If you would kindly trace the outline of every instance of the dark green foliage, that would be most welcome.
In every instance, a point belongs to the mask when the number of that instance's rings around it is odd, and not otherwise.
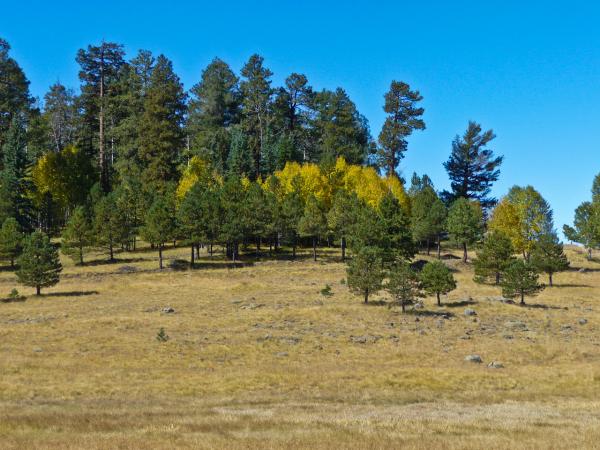
[[[227,253],[235,263],[239,253],[238,249],[239,245],[244,239],[246,230],[245,211],[245,206],[246,194],[239,178],[232,177],[225,181],[220,194],[220,206],[222,213],[220,231],[221,240],[227,245]]]
[[[365,303],[368,303],[369,295],[377,293],[381,289],[383,280],[385,273],[382,267],[382,262],[377,249],[370,247],[363,247],[354,253],[352,258],[349,262],[347,269],[347,283],[351,291],[363,296]]]
[[[447,229],[451,238],[457,243],[462,245],[463,249],[463,262],[467,262],[468,257],[467,250],[467,246],[475,243],[480,240],[483,230],[483,212],[478,202],[469,201],[465,198],[458,198],[451,206],[448,213],[447,224]]]
[[[545,288],[544,286],[538,283],[538,273],[535,267],[521,259],[517,259],[511,263],[505,271],[504,276],[501,282],[503,296],[510,298],[520,297],[520,303],[525,305],[525,296],[533,296]]]
[[[568,270],[570,264],[565,254],[562,242],[560,242],[556,233],[543,234],[535,244],[531,256],[531,264],[539,271],[548,274],[549,280],[549,286],[553,286],[553,274],[562,271]]]
[[[600,245],[600,202],[583,202],[575,211],[574,223],[573,227],[564,224],[563,231],[568,240],[582,244],[587,249],[588,253],[587,257],[591,260],[592,254],[592,250]]]
[[[403,312],[405,312],[406,305],[413,303],[419,298],[423,296],[422,286],[417,273],[413,270],[407,262],[399,262],[393,266],[390,272],[388,282],[385,288],[391,296],[394,304],[401,306]]]
[[[156,336],[157,341],[161,343],[167,342],[170,338],[163,327],[161,327],[158,332]]]
[[[76,129],[77,111],[75,105],[75,97],[72,90],[57,82],[51,86],[49,90],[44,97],[44,117],[49,127],[52,149],[58,153],[68,145],[74,145]]]
[[[381,224],[382,240],[380,244],[384,261],[390,263],[402,259],[409,259],[413,257],[416,249],[413,241],[410,226],[410,218],[405,212],[396,198],[389,192],[380,202],[378,214],[379,220]]]
[[[248,143],[248,140],[244,132],[241,128],[236,126],[231,129],[231,137],[227,163],[227,172],[229,176],[237,177],[252,176],[254,172],[254,163],[252,153]]]
[[[272,233],[272,229],[271,225],[274,220],[274,211],[272,203],[274,199],[266,193],[258,183],[253,182],[248,189],[246,196],[246,200],[244,203],[244,212],[246,231],[247,229],[246,237],[255,239],[257,254],[260,252],[260,244],[262,239],[267,237]]]
[[[493,183],[498,179],[500,173],[499,168],[503,160],[503,156],[495,157],[492,150],[486,147],[495,137],[492,130],[482,132],[481,126],[474,122],[469,122],[467,129],[462,137],[457,136],[452,144],[452,152],[448,161],[444,165],[451,181],[452,193],[445,193],[449,202],[459,198],[463,198],[479,201],[483,208],[493,206],[496,202],[495,198],[488,197]]]
[[[317,255],[316,248],[318,239],[327,232],[327,219],[322,206],[315,197],[309,197],[306,204],[303,215],[298,222],[298,233],[303,237],[308,237],[312,238],[313,250],[313,259],[317,261]]]
[[[205,213],[209,212],[205,209],[205,194],[206,188],[197,182],[187,193],[182,202],[177,212],[177,216],[179,229],[178,232],[191,247],[191,256],[190,263],[193,268],[195,255],[195,248],[207,237],[206,222],[208,218]]]
[[[324,288],[320,290],[321,295],[328,297],[328,296],[332,296],[333,294],[331,291],[331,286],[328,284],[326,284]]]
[[[163,270],[163,260],[162,253],[165,243],[175,238],[177,230],[175,203],[171,195],[166,194],[164,195],[158,195],[146,215],[143,226],[140,231],[143,238],[148,242],[154,245],[158,248],[159,256],[159,268]]]
[[[8,130],[2,150],[2,169],[0,173],[0,223],[10,217],[14,217],[22,229],[29,231],[32,227],[31,220],[32,206],[27,194],[29,184],[26,178],[27,161],[26,154],[26,139],[24,119],[20,115],[15,114]]]
[[[477,257],[474,261],[475,282],[484,282],[493,279],[495,284],[499,284],[501,279],[502,274],[505,270],[514,260],[514,249],[510,238],[501,232],[493,231],[486,236],[483,242],[482,248],[477,253]]]
[[[2,227],[0,229],[0,260],[9,260],[12,268],[14,266],[14,262],[17,256],[21,253],[23,240],[23,234],[16,219],[9,217],[2,223]]]
[[[19,268],[16,273],[18,280],[22,284],[36,288],[36,294],[40,295],[42,287],[49,287],[59,283],[59,275],[62,269],[57,248],[50,241],[47,235],[39,231],[35,231],[25,239],[23,247],[23,252],[18,259],[18,264]]]
[[[171,181],[177,181],[177,167],[181,159],[181,154],[184,144],[183,121],[186,108],[185,102],[186,96],[183,90],[183,85],[173,70],[171,61],[162,55],[156,58],[156,63],[150,77],[149,84],[144,99],[144,110],[140,119],[139,144],[139,156],[143,169],[143,176],[146,183],[160,184]]]
[[[84,250],[93,244],[93,229],[85,208],[81,207],[77,207],[73,212],[67,223],[62,235],[62,251],[76,261],[78,264],[83,265],[84,261]]]
[[[335,195],[332,206],[327,215],[328,227],[340,240],[342,255],[342,260],[345,260],[347,243],[348,236],[357,220],[357,211],[361,206],[359,201],[355,194],[350,194],[345,190],[340,190]]]
[[[441,305],[440,294],[446,294],[456,288],[456,282],[452,273],[446,265],[440,261],[434,261],[426,264],[423,268],[420,274],[420,280],[425,291],[429,294],[436,294],[438,307]]]
[[[115,193],[110,193],[104,196],[101,196],[97,202],[95,202],[93,227],[95,245],[108,251],[110,261],[114,261],[114,251],[116,246],[127,241],[128,237],[127,223],[124,216],[119,209],[117,205],[117,197]]]
[[[440,247],[441,235],[446,228],[447,208],[439,198],[434,190],[431,186],[427,185],[413,195],[411,206],[411,227],[414,240],[418,242],[425,242],[428,255],[430,250],[430,243],[436,240],[438,249],[438,258],[440,257],[441,245]]]
[[[423,98],[418,91],[411,91],[409,85],[403,82],[392,81],[390,89],[385,95],[384,111],[388,114],[379,136],[380,147],[377,153],[378,167],[389,175],[397,175],[396,170],[407,148],[407,137],[411,135],[414,130],[425,130],[425,123],[421,118],[425,109],[416,106]]]
[[[295,189],[285,195],[281,203],[279,218],[279,225],[282,236],[292,244],[292,255],[295,259],[296,253],[297,242],[298,236],[298,225],[304,213],[304,205],[303,203],[297,183]]]

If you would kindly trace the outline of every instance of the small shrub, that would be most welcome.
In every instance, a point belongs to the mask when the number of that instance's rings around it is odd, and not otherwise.
[[[21,298],[21,296],[17,289],[15,288],[13,288],[9,294],[8,297],[9,300],[17,300]]]
[[[340,280],[340,284],[343,285],[347,284],[346,283],[346,279],[344,278],[343,278]]]
[[[324,288],[320,291],[323,296],[332,296],[333,294],[331,291],[331,286],[328,284],[326,284]]]
[[[169,340],[169,336],[166,333],[164,328],[162,326],[156,336],[157,341],[161,342],[165,342]]]

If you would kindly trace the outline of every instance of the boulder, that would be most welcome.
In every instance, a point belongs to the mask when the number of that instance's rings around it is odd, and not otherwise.
[[[464,315],[467,316],[473,316],[477,315],[476,311],[470,308],[468,308],[464,310]]]
[[[483,361],[480,355],[474,354],[473,354],[465,357],[465,361],[475,363],[482,363]]]

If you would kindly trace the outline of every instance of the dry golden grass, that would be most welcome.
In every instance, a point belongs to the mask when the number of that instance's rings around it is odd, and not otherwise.
[[[365,305],[342,284],[346,272],[333,251],[322,261],[259,261],[250,266],[231,269],[223,260],[204,257],[198,269],[156,272],[156,253],[147,251],[119,255],[123,260],[111,265],[97,261],[79,268],[66,259],[62,282],[37,299],[31,290],[18,288],[29,297],[24,302],[0,303],[0,448],[398,448],[594,448],[600,440],[600,306],[596,304],[600,291],[600,264],[586,262],[580,249],[570,248],[572,267],[592,269],[585,273],[574,270],[555,276],[556,286],[531,299],[528,308],[498,302],[499,288],[474,284],[470,267],[448,259],[460,284],[439,309],[429,297],[423,310],[403,315],[393,307]],[[0,271],[0,297],[17,286],[12,272]],[[187,248],[167,250],[167,258],[188,258]],[[466,354],[480,354],[485,364],[465,363]],[[506,321],[524,321],[528,330],[511,330]],[[171,338],[163,344],[155,339],[161,326]],[[332,285],[333,297],[319,294],[326,283]],[[504,369],[487,369],[489,361],[502,361]],[[136,273],[121,272],[122,265],[136,266]],[[464,316],[465,307],[476,309],[476,317]],[[162,313],[164,306],[176,309],[174,313]]]

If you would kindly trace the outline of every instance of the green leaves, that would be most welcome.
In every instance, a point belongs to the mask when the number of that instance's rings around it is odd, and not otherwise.
[[[39,296],[42,287],[49,287],[59,283],[59,275],[62,270],[58,252],[56,248],[50,241],[47,235],[39,231],[35,231],[25,239],[22,255],[18,259],[19,268],[16,273],[19,282],[27,286],[36,287],[36,291]]]
[[[538,283],[538,273],[534,266],[518,258],[508,266],[504,273],[504,276],[501,283],[503,296],[511,298],[520,297],[521,304],[525,304],[525,296],[532,296],[544,289],[544,286]]]

